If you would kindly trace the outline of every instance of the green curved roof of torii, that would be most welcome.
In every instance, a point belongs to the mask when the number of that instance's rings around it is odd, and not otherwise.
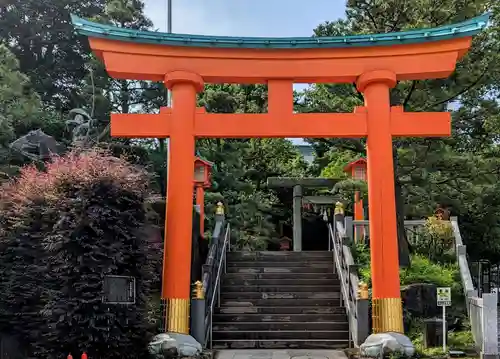
[[[209,36],[132,30],[88,21],[73,15],[71,17],[73,25],[79,34],[94,37],[131,42],[164,45],[210,48],[240,48],[269,49],[301,49],[324,48],[339,48],[396,45],[421,43],[445,40],[475,35],[485,28],[489,19],[489,14],[485,14],[460,23],[432,28],[382,34],[329,37],[293,37],[277,38],[255,37]]]

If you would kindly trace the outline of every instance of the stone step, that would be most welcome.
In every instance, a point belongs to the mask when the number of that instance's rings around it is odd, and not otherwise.
[[[331,340],[315,340],[311,339],[293,340],[250,340],[246,339],[236,340],[216,340],[218,339],[212,341],[213,349],[219,350],[224,349],[346,349],[349,347],[349,343],[347,339]]]
[[[316,286],[321,287],[336,286],[334,287],[340,286],[340,280],[336,277],[332,276],[332,279],[294,279],[290,278],[282,279],[250,279],[245,275],[240,275],[245,278],[243,278],[232,276],[234,277],[229,277],[225,276],[222,281],[222,287],[241,286],[254,286],[261,287],[265,285],[280,287],[287,286],[294,286],[299,287],[306,286]],[[250,277],[254,277],[252,274]],[[316,273],[314,276],[317,277]]]
[[[239,292],[259,292],[266,293],[301,292],[340,292],[340,285],[326,285],[322,286],[314,285],[270,285],[266,284],[258,285],[228,285],[222,284],[222,293]]]
[[[301,340],[310,339],[321,339],[325,340],[338,339],[343,339],[348,340],[349,336],[348,331],[343,330],[339,331],[325,330],[298,330],[256,331],[242,330],[240,331],[213,331],[213,338],[219,340],[239,340],[243,339],[250,340],[276,340],[303,339]]]
[[[245,259],[231,259],[227,258],[227,264],[250,263],[274,263],[285,266],[292,265],[295,263],[300,263],[304,265],[321,264],[334,264],[334,260],[330,258],[314,258],[304,259],[297,257],[293,257],[286,260],[282,260],[281,258]]]
[[[221,298],[221,306],[230,307],[259,307],[266,306],[270,307],[287,306],[307,307],[316,306],[336,307],[340,306],[340,298],[329,298],[325,299],[309,298],[300,299],[292,298],[260,299],[255,298],[242,300],[239,298],[231,299],[233,298],[225,298],[222,293]]]
[[[303,259],[296,257],[285,260],[280,259],[282,258],[269,258],[259,259],[241,260],[227,259],[227,264],[250,263],[275,263],[278,265],[283,266],[294,265],[294,263],[299,263],[303,265],[323,264],[324,265],[334,265],[335,263],[333,259],[329,258],[322,259],[322,258]]]
[[[273,314],[251,313],[245,313],[241,314],[237,313],[218,313],[214,314],[214,321],[221,323],[230,323],[237,322],[244,323],[249,322],[256,323],[254,322],[269,323],[276,323],[307,322],[322,323],[324,322],[347,323],[347,318],[344,310],[343,309],[336,314],[328,314],[324,313],[320,314]]]
[[[240,273],[236,272],[223,274],[223,281],[228,280],[281,280],[291,282],[289,281],[310,280],[339,280],[337,275],[333,273],[293,273],[293,276],[290,276],[290,273],[274,272],[248,273],[248,272]]]
[[[260,321],[256,322],[213,322],[213,331],[288,331],[292,330],[321,331],[346,331],[350,328],[347,322],[279,322],[265,322]],[[218,320],[218,316],[214,319]]]
[[[221,300],[241,300],[239,301],[266,299],[266,300],[270,299],[274,300],[305,299],[309,300],[310,299],[316,300],[317,299],[323,300],[324,299],[336,299],[340,298],[340,294],[338,291],[334,292],[301,292],[297,291],[291,292],[233,292],[221,291]]]
[[[221,315],[234,316],[249,315],[257,317],[262,315],[262,318],[278,316],[288,316],[293,319],[297,315],[301,316],[314,315],[321,315],[328,319],[330,315],[343,315],[345,319],[346,312],[345,308],[337,306],[331,306],[323,307],[313,305],[306,306],[290,306],[280,305],[276,307],[268,306],[255,306],[245,305],[229,306],[215,308],[215,315]]]
[[[227,266],[228,268],[232,267],[251,268],[299,268],[303,269],[316,268],[332,269],[331,272],[333,272],[334,264],[333,262],[313,262],[293,261],[289,261],[283,262],[277,261],[273,262],[269,261],[228,261]]]
[[[291,274],[297,274],[299,273],[304,274],[327,273],[333,273],[333,268],[323,267],[309,267],[305,266],[287,267],[231,267],[227,266],[227,273],[243,273],[247,274],[266,273],[286,274],[289,278]]]
[[[328,260],[333,261],[333,253],[326,251],[306,251],[298,252],[276,251],[237,251],[233,252],[228,252],[227,257],[228,261],[239,260],[245,261],[256,260],[281,261],[309,260],[311,259],[324,260]]]

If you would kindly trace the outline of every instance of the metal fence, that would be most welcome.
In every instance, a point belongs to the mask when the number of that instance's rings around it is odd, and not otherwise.
[[[485,290],[484,279],[475,284],[470,269],[470,264],[467,257],[466,247],[463,243],[459,228],[457,217],[452,217],[450,221],[452,227],[455,249],[455,255],[459,270],[466,303],[467,311],[476,348],[480,352],[482,357],[497,358],[499,353],[498,346],[498,311],[497,307],[498,301],[498,293],[488,293],[490,290]],[[366,243],[369,247],[369,220],[357,221],[353,221],[351,217],[346,217],[346,234],[352,239]],[[413,244],[419,243],[424,233],[425,220],[407,220],[405,223],[405,228],[408,241]],[[481,287],[478,295],[478,285]],[[500,282],[498,278],[496,282]]]

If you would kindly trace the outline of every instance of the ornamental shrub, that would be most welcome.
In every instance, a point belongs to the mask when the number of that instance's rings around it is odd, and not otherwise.
[[[133,166],[126,161],[98,150],[85,152],[72,152],[63,157],[56,157],[42,171],[33,166],[24,168],[17,180],[1,187],[0,198],[0,334],[14,335],[24,349],[26,357],[62,358],[70,353],[77,358],[84,351],[93,359],[103,358],[112,359],[140,358],[145,356],[152,328],[148,318],[148,300],[151,296],[151,280],[157,254],[149,246],[146,234],[148,227],[146,202],[149,179],[145,171]],[[136,303],[132,305],[103,305],[103,280],[105,275],[123,275],[136,277]]]

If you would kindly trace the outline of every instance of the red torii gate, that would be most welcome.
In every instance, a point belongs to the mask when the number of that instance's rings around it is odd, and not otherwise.
[[[319,138],[367,138],[367,146],[373,314],[375,332],[403,332],[400,290],[394,192],[392,136],[422,137],[450,136],[450,113],[405,113],[401,107],[390,107],[389,94],[398,81],[448,77],[454,70],[456,63],[467,51],[474,35],[486,25],[489,16],[485,15],[459,24],[438,28],[388,34],[325,38],[291,38],[283,39],[222,37],[170,34],[129,30],[93,23],[74,17],[73,22],[79,33],[89,36],[90,46],[98,57],[103,60],[110,76],[121,79],[163,81],[172,92],[173,101],[172,108],[162,108],[159,114],[112,114],[111,136],[134,138],[170,138],[167,192],[167,210],[162,297],[168,301],[168,331],[185,333],[189,332],[189,318],[193,174],[196,138],[300,137]],[[205,83],[268,83],[268,114],[225,114],[207,113],[196,105],[196,95],[203,90]],[[365,98],[365,106],[358,108],[351,114],[311,113],[293,114],[293,82],[298,83],[354,83]]]

